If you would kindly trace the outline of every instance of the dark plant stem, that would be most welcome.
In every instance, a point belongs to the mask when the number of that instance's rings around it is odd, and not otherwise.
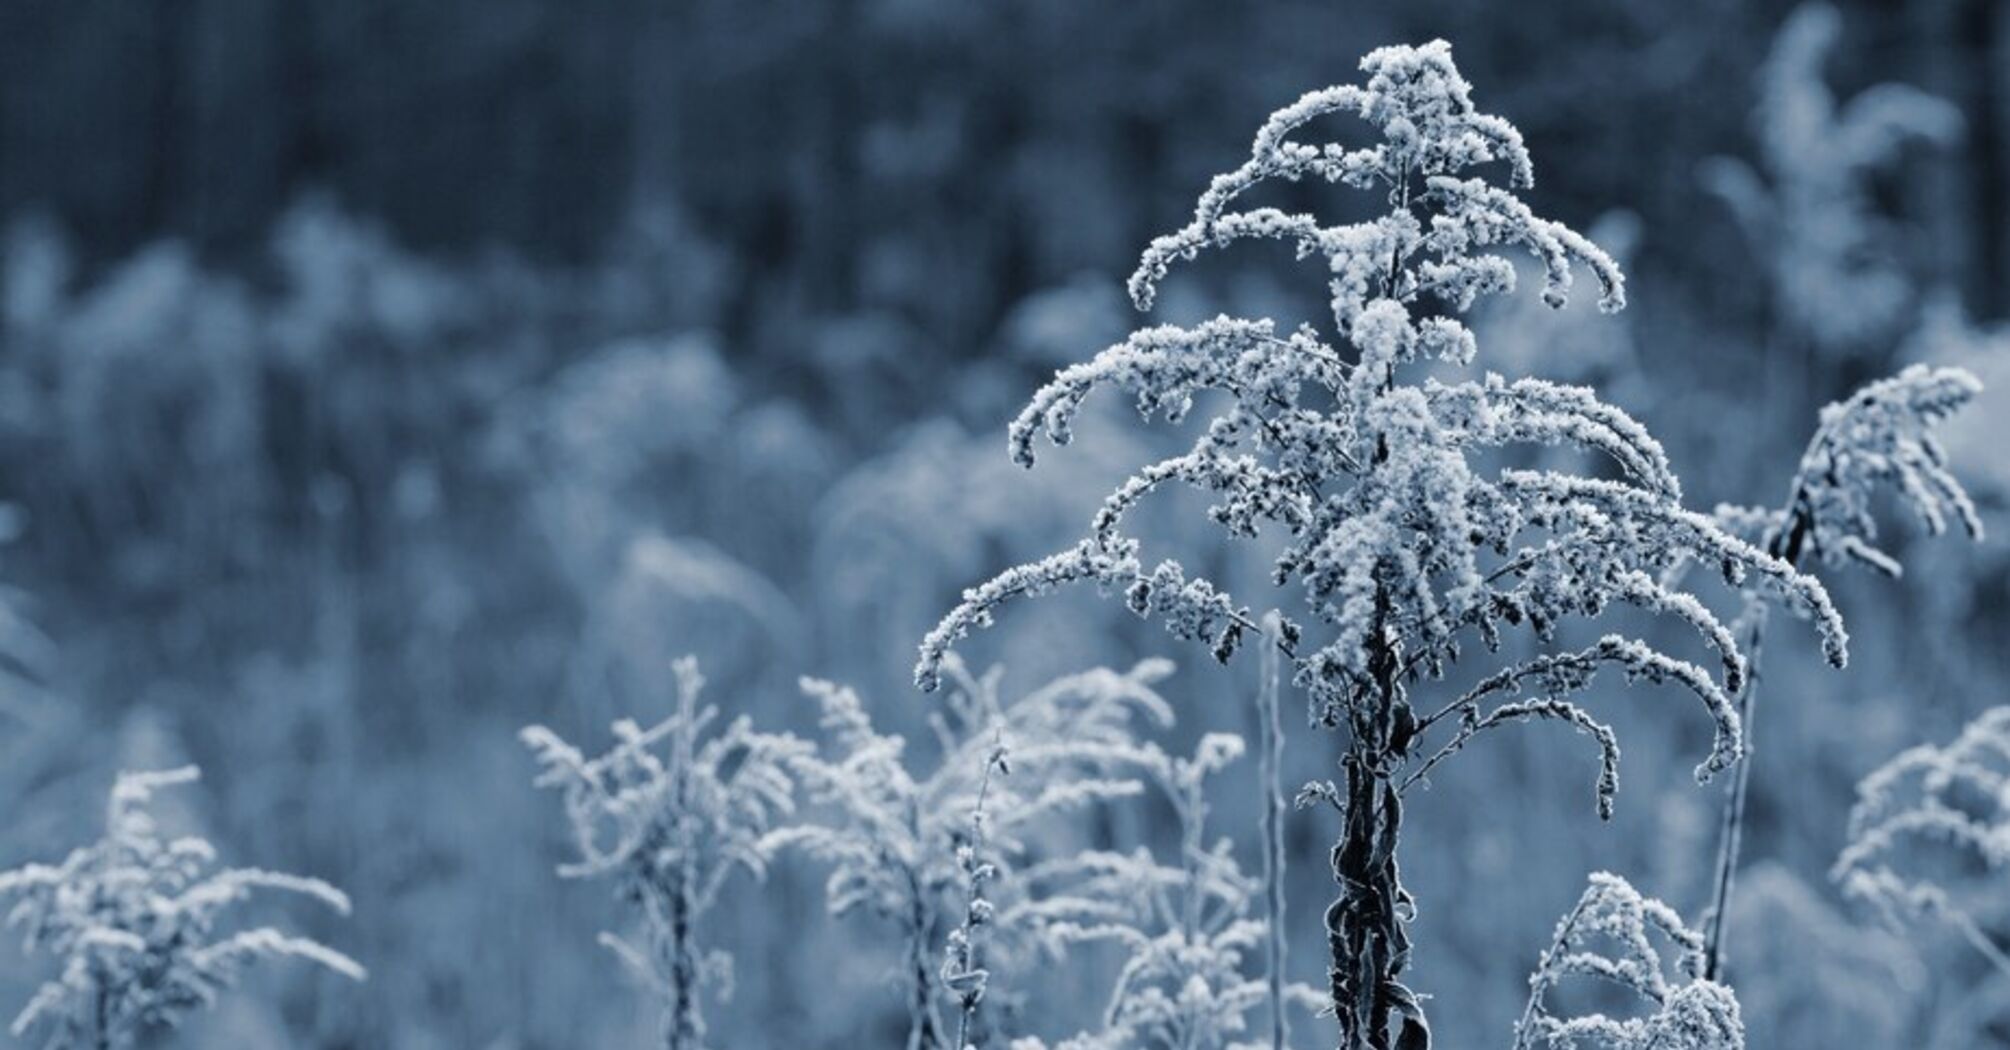
[[[1356,753],[1344,758],[1347,776],[1345,830],[1332,852],[1333,873],[1342,891],[1325,913],[1330,958],[1329,981],[1342,1050],[1389,1050],[1388,1032],[1394,980],[1407,957],[1408,947],[1397,913],[1398,896],[1393,848],[1400,826],[1400,803],[1387,779],[1368,769]]]
[[[690,942],[691,902],[688,890],[680,884],[672,893],[671,916],[674,958],[672,966],[673,1008],[667,1044],[670,1050],[696,1050],[698,1037],[696,992],[697,974]]]
[[[1751,741],[1759,680],[1765,610],[1759,602],[1751,601],[1744,612],[1749,625],[1746,639],[1747,681],[1739,702],[1739,712],[1745,739],[1746,754],[1733,771],[1720,820],[1720,837],[1712,896],[1705,934],[1703,978],[1714,981],[1722,979],[1724,933],[1740,855],[1745,811],[1754,756]]]
[[[1343,834],[1332,850],[1331,866],[1341,892],[1324,916],[1329,948],[1329,989],[1343,1050],[1421,1050],[1430,1044],[1418,1000],[1397,980],[1409,962],[1410,946],[1405,926],[1410,912],[1408,894],[1402,889],[1396,858],[1402,815],[1399,793],[1389,777],[1396,757],[1395,727],[1410,718],[1400,682],[1401,652],[1386,631],[1389,609],[1386,593],[1378,591],[1376,623],[1368,642],[1368,668],[1374,684],[1371,694],[1358,697],[1351,719],[1352,737],[1342,763],[1345,775]],[[1399,1012],[1403,1020],[1397,1042],[1390,1043],[1390,1023]]]
[[[1264,620],[1265,632],[1273,644],[1263,645],[1258,700],[1261,740],[1259,777],[1263,794],[1262,831],[1267,933],[1267,983],[1271,1009],[1271,1045],[1274,1050],[1284,1050],[1288,1043],[1288,1029],[1283,992],[1286,951],[1285,939],[1284,846],[1282,827],[1284,804],[1280,783],[1283,748],[1279,699],[1280,623],[1275,613]]]
[[[702,1024],[699,1015],[698,990],[699,976],[693,926],[698,911],[696,895],[699,875],[696,860],[697,833],[686,817],[675,822],[671,834],[677,848],[666,873],[666,900],[671,1004],[664,1023],[666,1050],[701,1050]],[[689,772],[694,761],[697,720],[695,688],[680,682],[679,697],[681,724],[672,739],[674,755],[672,768],[678,772],[672,795],[673,814],[690,814]]]
[[[112,1050],[113,1045],[109,1009],[110,1002],[106,989],[106,978],[110,976],[101,972],[98,977],[93,1003],[94,1042],[98,1050]]]
[[[1752,750],[1753,727],[1767,609],[1755,596],[1748,599],[1742,618],[1746,625],[1745,649],[1747,662],[1745,687],[1738,701],[1746,754],[1734,768],[1722,815],[1712,898],[1705,935],[1702,977],[1720,981],[1723,968],[1723,940],[1741,850],[1743,826],[1754,756]],[[1811,521],[1801,490],[1797,485],[1783,526],[1767,539],[1767,552],[1797,570]]]

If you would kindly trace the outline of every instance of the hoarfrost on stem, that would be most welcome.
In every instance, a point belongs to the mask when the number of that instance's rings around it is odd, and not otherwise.
[[[1831,567],[1854,561],[1894,578],[1903,572],[1896,558],[1876,546],[1878,531],[1872,512],[1872,495],[1886,483],[1896,490],[1930,535],[1944,534],[1951,518],[1974,540],[1983,537],[1983,525],[1973,500],[1947,467],[1948,455],[1932,430],[1979,395],[1982,383],[1965,369],[1914,364],[1892,376],[1868,384],[1846,399],[1827,405],[1793,479],[1787,509],[1775,511],[1729,506],[1717,508],[1718,519],[1730,530],[1746,534],[1788,562],[1797,564],[1805,551],[1817,554]]]

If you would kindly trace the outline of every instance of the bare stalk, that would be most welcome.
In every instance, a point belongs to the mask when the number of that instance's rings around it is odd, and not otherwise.
[[[698,1019],[698,970],[691,925],[695,913],[696,867],[696,831],[690,821],[690,772],[695,756],[697,722],[696,689],[685,687],[678,690],[682,718],[673,741],[677,778],[673,796],[674,811],[680,815],[677,826],[677,849],[669,892],[673,1007],[667,1024],[666,1043],[669,1050],[698,1050],[702,1031]]]
[[[1741,851],[1743,826],[1754,756],[1753,729],[1767,610],[1764,602],[1749,597],[1741,618],[1746,628],[1745,649],[1747,660],[1746,684],[1739,699],[1739,711],[1744,738],[1745,756],[1734,768],[1721,815],[1720,836],[1710,909],[1707,916],[1702,977],[1720,982],[1723,968],[1723,938]],[[1798,569],[1809,524],[1801,491],[1797,487],[1783,528],[1774,532],[1767,542],[1767,553]]]
[[[1723,939],[1741,849],[1743,825],[1754,754],[1752,740],[1756,700],[1759,684],[1765,610],[1761,602],[1751,601],[1744,612],[1747,623],[1746,651],[1748,659],[1747,683],[1739,701],[1739,711],[1745,742],[1745,756],[1732,771],[1732,781],[1727,790],[1720,822],[1720,837],[1710,909],[1707,915],[1702,977],[1719,982],[1723,967]]]
[[[956,1050],[969,1050],[977,1011],[987,989],[989,973],[983,967],[978,931],[988,923],[992,905],[983,897],[983,885],[991,876],[991,869],[981,853],[988,839],[986,805],[994,772],[1002,774],[1009,770],[1003,722],[994,730],[994,743],[986,759],[969,824],[969,841],[960,851],[966,882],[965,914],[962,922],[950,938],[949,956],[944,969],[944,981],[957,993],[959,1006]]]
[[[1579,922],[1592,899],[1587,896],[1582,898],[1560,924],[1550,947],[1543,957],[1543,963],[1532,982],[1531,993],[1521,1019],[1515,1028],[1516,1038],[1511,1050],[1535,1050],[1536,1021],[1544,996],[1554,979],[1549,969],[1550,960],[1563,957]]]
[[[1273,1050],[1283,1050],[1288,1044],[1288,1027],[1284,999],[1285,936],[1284,847],[1282,827],[1284,801],[1280,785],[1283,750],[1279,697],[1280,662],[1278,656],[1281,644],[1263,645],[1258,700],[1261,735],[1259,770],[1263,800],[1261,827],[1264,844],[1263,871],[1266,893],[1265,899],[1268,995],[1271,1003],[1271,1043]],[[1274,612],[1264,619],[1265,634],[1280,644],[1280,618]]]

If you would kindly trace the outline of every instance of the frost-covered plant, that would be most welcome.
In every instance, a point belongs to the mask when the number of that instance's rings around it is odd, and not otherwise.
[[[1847,399],[1826,406],[1790,486],[1785,507],[1771,510],[1723,505],[1715,513],[1722,526],[1795,568],[1811,553],[1832,569],[1853,562],[1895,578],[1903,571],[1897,559],[1876,545],[1879,530],[1872,512],[1874,493],[1889,486],[1910,506],[1930,535],[1945,533],[1951,518],[1977,540],[1984,530],[1972,499],[1947,467],[1948,457],[1932,431],[1980,393],[1980,382],[1961,368],[1912,365],[1891,377],[1868,384]],[[1724,925],[1734,887],[1751,763],[1738,766],[1725,801],[1711,908],[1706,925],[1706,977],[1721,975]],[[1750,594],[1738,625],[1754,675],[1762,651],[1765,605]],[[1756,683],[1742,691],[1739,713],[1749,736],[1757,696]]]
[[[1725,201],[1766,263],[1782,319],[1827,356],[1859,355],[1887,346],[1908,320],[1917,293],[1897,256],[1894,224],[1877,214],[1871,199],[1872,176],[1896,162],[1909,142],[1948,145],[1960,138],[1963,122],[1954,105],[1904,84],[1878,83],[1840,106],[1824,80],[1823,65],[1842,32],[1841,14],[1829,3],[1813,2],[1798,7],[1782,26],[1761,74],[1756,121],[1764,176],[1742,161],[1719,157],[1704,167],[1705,184]]]
[[[1830,871],[1846,897],[1867,903],[1895,929],[1906,929],[1911,921],[1936,915],[1947,922],[1996,967],[2010,977],[2010,953],[1996,943],[1956,883],[1961,863],[1995,876],[2010,868],[2010,706],[1987,710],[1946,747],[1923,744],[1904,751],[1861,781],[1848,824],[1848,842]],[[2000,883],[1980,894],[1968,893],[1983,905],[2000,896]],[[1952,853],[1956,863],[1936,871],[1934,861]]]
[[[1051,871],[1081,879],[1090,896],[1127,905],[1098,923],[1057,925],[1049,934],[1056,944],[1108,941],[1122,946],[1127,956],[1107,1002],[1100,1031],[1063,1041],[1060,1050],[1219,1050],[1260,1045],[1236,1039],[1249,1031],[1249,1015],[1271,1003],[1273,994],[1268,976],[1252,976],[1243,960],[1266,946],[1266,921],[1251,914],[1265,884],[1242,873],[1228,840],[1207,841],[1207,779],[1241,756],[1245,744],[1239,736],[1215,733],[1203,736],[1191,758],[1175,758],[1153,745],[1141,745],[1134,760],[1171,803],[1180,830],[1179,863],[1165,865],[1143,850],[1134,853],[1090,852]],[[1317,1007],[1325,1001],[1315,989],[1296,985],[1279,994]],[[1021,1050],[1041,1045],[1031,1039],[1014,1045]]]
[[[1981,323],[1971,317],[1956,294],[1946,290],[1931,299],[1901,353],[1905,360],[1960,366],[1972,371],[1986,388],[1973,409],[1940,429],[1951,457],[1961,462],[1970,485],[1997,499],[2010,487],[2010,464],[1997,455],[2000,436],[1997,420],[2003,416],[2002,400],[2010,395],[2010,325]]]
[[[698,703],[704,682],[694,658],[675,661],[676,713],[646,729],[626,718],[613,723],[614,747],[591,759],[545,726],[525,727],[520,736],[543,766],[535,784],[560,790],[579,858],[558,868],[564,878],[612,878],[623,901],[639,909],[648,942],[642,946],[608,932],[599,937],[663,1002],[662,1036],[668,1050],[700,1050],[705,1039],[700,996],[707,988],[730,993],[731,956],[705,947],[697,927],[736,869],[763,876],[769,856],[766,836],[778,818],[793,811],[790,761],[808,747],[790,736],[756,732],[743,715],[713,733],[720,709]]]
[[[1270,321],[1221,317],[1194,327],[1154,326],[1055,376],[1010,427],[1011,454],[1030,464],[1037,435],[1065,444],[1077,408],[1099,386],[1132,393],[1142,413],[1182,420],[1203,397],[1216,412],[1189,452],[1143,468],[1108,497],[1080,544],[976,586],[923,642],[915,677],[924,689],[936,685],[944,652],[1009,600],[1081,581],[1122,592],[1131,608],[1227,659],[1257,623],[1247,606],[1170,558],[1148,568],[1124,527],[1125,513],[1159,487],[1179,481],[1216,495],[1210,516],[1232,537],[1251,537],[1268,525],[1286,534],[1274,581],[1298,582],[1320,638],[1286,617],[1279,635],[1316,723],[1347,730],[1342,782],[1319,790],[1342,814],[1343,835],[1331,854],[1340,897],[1326,910],[1330,996],[1344,1050],[1421,1047],[1429,1037],[1420,998],[1401,982],[1411,958],[1406,925],[1415,908],[1397,868],[1403,792],[1483,730],[1527,720],[1563,721],[1593,732],[1603,755],[1597,807],[1610,814],[1617,750],[1611,733],[1572,699],[1603,669],[1684,688],[1700,700],[1716,730],[1697,777],[1707,779],[1741,757],[1740,722],[1732,700],[1746,666],[1732,633],[1694,596],[1662,583],[1663,572],[1688,555],[1796,604],[1814,617],[1832,663],[1844,661],[1845,632],[1822,586],[1679,503],[1680,487],[1660,446],[1641,425],[1584,388],[1492,375],[1453,383],[1417,374],[1429,365],[1467,366],[1479,348],[1457,315],[1483,294],[1511,291],[1515,269],[1497,249],[1526,248],[1542,263],[1544,300],[1564,303],[1579,265],[1597,277],[1607,310],[1623,305],[1622,277],[1608,256],[1572,229],[1536,216],[1512,192],[1532,184],[1532,164],[1518,132],[1503,119],[1476,111],[1446,43],[1379,49],[1362,61],[1368,83],[1315,91],[1273,115],[1258,133],[1249,162],[1212,182],[1189,225],[1152,243],[1129,285],[1136,306],[1147,309],[1170,265],[1247,237],[1284,239],[1330,274],[1332,337],[1309,325],[1281,334]],[[1555,646],[1560,622],[1626,604],[1688,622],[1720,656],[1722,676],[1638,641],[1611,634],[1582,649]],[[1419,678],[1442,676],[1471,635],[1492,648],[1510,625],[1528,626],[1550,648],[1421,715],[1410,699]],[[1336,225],[1270,208],[1230,210],[1246,190],[1309,177],[1378,193],[1390,210],[1367,221]],[[1532,443],[1602,452],[1624,477],[1611,480],[1491,466],[1492,449]],[[1290,135],[1325,114],[1359,117],[1380,137],[1361,147],[1293,141]]]
[[[1948,457],[1932,431],[1981,392],[1981,383],[1963,368],[1911,365],[1895,375],[1866,385],[1848,398],[1826,406],[1790,486],[1786,507],[1772,511],[1726,506],[1716,512],[1723,525],[1794,564],[1811,552],[1832,568],[1855,562],[1896,578],[1903,571],[1895,558],[1875,545],[1879,533],[1872,512],[1872,496],[1887,485],[1897,491],[1930,535],[1944,534],[1951,518],[1977,540],[1984,530],[1972,500],[1947,467]]]
[[[819,706],[827,742],[819,753],[794,753],[789,761],[809,798],[835,815],[828,823],[809,821],[771,834],[768,847],[796,846],[832,866],[826,898],[833,916],[863,911],[897,925],[903,948],[900,981],[906,992],[909,1050],[950,1049],[964,1013],[961,991],[980,985],[967,962],[946,973],[935,961],[945,956],[951,931],[982,925],[991,951],[1019,952],[1034,944],[1047,925],[1096,911],[1096,904],[1064,890],[1031,900],[1020,872],[1027,838],[1043,819],[1101,801],[1138,794],[1143,786],[1123,768],[1132,758],[1137,723],[1168,726],[1172,709],[1153,687],[1172,671],[1166,660],[1145,661],[1124,674],[1101,668],[1056,680],[1007,704],[998,697],[998,671],[975,677],[953,656],[943,666],[955,686],[946,714],[932,718],[942,756],[931,774],[918,778],[905,763],[907,740],[877,730],[853,689],[805,678],[802,690]],[[958,1021],[945,1020],[942,1006],[953,994]],[[995,775],[1008,754],[1011,774]]]
[[[358,981],[366,976],[361,964],[322,943],[267,927],[221,931],[226,912],[261,889],[311,897],[346,916],[350,900],[335,887],[318,879],[248,868],[218,868],[214,847],[200,838],[165,839],[148,807],[155,790],[195,782],[199,772],[191,765],[170,771],[121,773],[111,793],[104,837],[54,865],[33,864],[0,873],[0,899],[14,899],[5,922],[25,932],[27,950],[46,952],[62,960],[62,974],[44,984],[12,1022],[11,1033],[26,1041],[33,1033],[47,1049],[130,1047],[147,1033],[175,1026],[187,1013],[209,1007],[254,961],[287,957],[303,959]]]
[[[1701,976],[1703,938],[1662,901],[1643,896],[1622,877],[1598,871],[1573,910],[1564,917],[1530,980],[1531,996],[1516,1029],[1515,1050],[1579,1050],[1593,1046],[1615,1050],[1743,1050],[1745,1038],[1737,1000],[1731,989]],[[1553,1012],[1548,998],[1560,985],[1575,978],[1587,978],[1631,992],[1646,1010],[1637,1016],[1615,1017],[1601,1013],[1562,1017]],[[1672,968],[1661,946],[1664,942],[1676,954]]]
[[[957,1013],[955,1046],[960,1050],[970,1050],[979,1009],[989,987],[990,972],[984,966],[983,937],[997,911],[986,892],[986,885],[998,877],[998,867],[986,858],[990,845],[988,802],[992,783],[1011,772],[1003,724],[996,725],[961,841],[954,850],[964,889],[961,921],[948,933],[940,975],[944,988],[955,997]]]

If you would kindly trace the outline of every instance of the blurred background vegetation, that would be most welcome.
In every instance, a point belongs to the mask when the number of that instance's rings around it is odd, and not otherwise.
[[[352,892],[356,919],[311,928],[373,969],[368,985],[276,972],[186,1045],[517,1048],[643,1045],[650,1018],[592,934],[614,911],[593,887],[559,883],[560,825],[513,733],[530,720],[589,737],[617,714],[663,711],[672,656],[699,654],[717,700],[779,729],[813,723],[793,681],[808,672],[859,686],[883,726],[920,733],[930,703],[906,682],[915,642],[962,586],[1071,538],[1110,482],[1171,437],[1128,426],[1116,404],[1090,437],[1028,477],[1005,460],[1003,422],[1046,372],[1122,336],[1135,322],[1119,286],[1145,240],[1182,222],[1210,176],[1235,165],[1264,115],[1309,89],[1353,78],[1356,58],[1378,44],[1448,37],[1481,105],[1521,127],[1538,162],[1531,205],[1625,254],[1635,306],[1616,319],[1503,303],[1478,322],[1483,366],[1597,384],[1665,440],[1695,504],[1778,501],[1820,405],[1911,360],[1966,365],[1996,387],[1955,429],[1951,447],[1996,536],[2007,534],[2010,268],[2010,8],[1995,0],[1846,3],[1828,51],[1822,13],[1775,2],[1271,3],[521,0],[3,0],[0,31],[0,574],[17,593],[0,719],[0,867],[76,842],[115,766],[204,765],[202,822],[234,861],[319,874]],[[1825,878],[1856,778],[1903,745],[1940,738],[2005,695],[2008,556],[1995,540],[1911,544],[1905,581],[1829,576],[1858,641],[1851,672],[1833,675],[1801,644],[1769,651],[1749,857],[1760,870],[1730,950],[1756,1046],[1898,1046],[1911,1030],[1959,1047],[2010,1013],[1964,955],[1907,949],[1846,922]],[[1610,868],[1693,912],[1705,901],[1718,791],[1687,782],[1700,727],[1647,696],[1615,696],[1629,779],[1612,826],[1591,817],[1586,756],[1553,733],[1504,738],[1443,776],[1412,819],[1421,959],[1447,1046],[1503,1045],[1534,956],[1592,868]],[[878,1046],[900,1011],[874,970],[893,955],[864,928],[820,922],[816,872],[789,864],[725,909],[741,994],[717,1016],[724,1045]],[[1020,685],[1173,648],[1161,635],[1088,599],[1018,611],[972,650]],[[1182,277],[1158,315],[1316,317],[1321,280],[1260,248]],[[1251,671],[1185,660],[1182,734],[1253,726]],[[1324,899],[1323,826],[1293,822],[1294,901]],[[1889,81],[1939,97],[1884,134],[1858,93]],[[1201,547],[1200,562],[1227,579],[1262,579],[1262,558]],[[11,951],[0,957],[0,1004],[20,1001],[37,971]],[[1292,775],[1327,776],[1324,740],[1296,738]],[[1254,827],[1254,786],[1220,807],[1223,830]],[[1317,937],[1299,936],[1294,977],[1318,977]],[[1305,186],[1291,203],[1345,207],[1344,191]],[[1051,1015],[1093,1007],[1063,988]],[[1156,537],[1196,543],[1167,513]]]

